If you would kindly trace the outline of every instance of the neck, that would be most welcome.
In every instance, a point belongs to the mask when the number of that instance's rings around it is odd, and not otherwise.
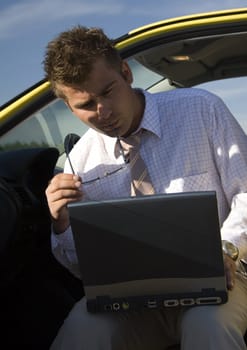
[[[140,124],[143,117],[145,106],[145,98],[141,91],[137,90],[134,90],[134,92],[135,106],[136,106],[134,115],[132,123],[130,128],[127,134],[122,136],[125,138],[128,137],[130,135],[135,132],[138,128]]]

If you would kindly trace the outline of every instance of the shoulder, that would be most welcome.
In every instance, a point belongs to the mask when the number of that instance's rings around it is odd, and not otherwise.
[[[159,100],[165,99],[166,100],[174,100],[176,101],[180,99],[182,100],[187,99],[191,99],[204,100],[209,102],[218,101],[221,99],[216,95],[206,90],[198,88],[179,88],[155,94],[154,94],[156,99]]]
[[[183,113],[183,111],[199,112],[203,113],[206,112],[208,113],[218,109],[224,109],[226,108],[225,104],[222,99],[218,96],[206,90],[197,88],[180,88],[168,91],[159,93],[154,95],[155,102],[159,107],[161,111],[167,110],[175,112]]]

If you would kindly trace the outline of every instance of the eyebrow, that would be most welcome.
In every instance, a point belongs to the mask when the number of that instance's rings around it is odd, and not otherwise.
[[[115,80],[112,81],[102,88],[101,92],[100,93],[96,95],[96,97],[101,96],[111,87],[112,87],[113,84],[114,86]],[[79,102],[73,106],[75,107],[73,108],[82,108],[91,102],[94,99],[88,99],[87,101],[83,102]]]
[[[96,96],[96,97],[100,96],[113,85],[114,85],[115,81],[114,79],[113,81],[112,81],[109,83],[103,88],[102,88],[101,92],[97,95]]]

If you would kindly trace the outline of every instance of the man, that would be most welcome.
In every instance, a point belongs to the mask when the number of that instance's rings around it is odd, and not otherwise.
[[[218,202],[220,222],[222,226],[222,238],[234,244],[233,248],[239,251],[239,258],[236,264],[230,251],[225,251],[224,260],[230,300],[224,305],[152,310],[141,310],[137,312],[91,314],[87,311],[84,298],[76,304],[65,321],[52,345],[51,349],[91,349],[143,350],[167,349],[169,346],[180,343],[183,350],[238,349],[246,349],[243,336],[247,326],[247,283],[244,273],[244,263],[247,257],[247,138],[222,101],[216,96],[199,89],[179,89],[164,93],[151,95],[144,91],[131,88],[132,74],[127,62],[122,61],[111,42],[100,29],[77,26],[61,34],[48,44],[44,64],[47,77],[58,97],[62,98],[71,110],[79,119],[90,127],[89,131],[78,141],[70,154],[71,162],[76,175],[73,174],[70,164],[66,163],[64,173],[55,176],[47,188],[46,193],[53,224],[52,245],[55,257],[76,276],[80,277],[70,225],[67,204],[80,200],[101,199],[130,196],[131,180],[129,167],[124,165],[119,143],[128,141],[131,135],[141,133],[140,153],[145,162],[155,193],[162,193],[216,189]],[[113,171],[122,166],[124,171]],[[105,177],[106,170],[111,174]]]

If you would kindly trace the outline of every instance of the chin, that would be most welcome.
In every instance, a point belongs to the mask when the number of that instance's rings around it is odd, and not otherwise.
[[[115,137],[119,136],[118,131],[114,130],[110,131],[101,130],[97,129],[97,131],[107,136],[111,137]]]

